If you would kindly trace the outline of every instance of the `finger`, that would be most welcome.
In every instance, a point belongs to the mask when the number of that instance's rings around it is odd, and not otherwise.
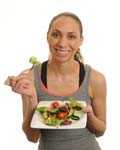
[[[15,86],[17,79],[15,76],[10,76],[9,78],[10,86],[13,86],[11,87]]]
[[[26,94],[26,92],[24,88],[23,90],[20,86],[20,88],[16,87],[18,88],[14,87],[12,87],[12,91],[18,94]]]
[[[30,84],[28,83],[24,83],[26,84],[22,84],[22,88],[25,89],[29,88]]]
[[[20,82],[22,81],[23,82],[32,82],[31,78],[25,75],[20,75],[18,78],[17,82],[21,81]]]
[[[12,91],[19,94],[21,92],[19,91],[14,87],[12,87]]]
[[[31,89],[32,86],[29,80],[21,79],[23,80],[20,80],[16,83],[15,88],[15,90],[19,92],[20,91],[25,91],[27,89]]]
[[[11,80],[10,82],[10,86],[14,87],[16,85],[16,81],[15,80]]]
[[[83,108],[83,112],[88,113],[92,113],[93,111],[92,106],[88,104],[87,106]]]
[[[25,78],[20,78],[22,79],[17,80],[16,85],[18,84],[31,85],[32,85],[32,82],[29,80]]]
[[[84,113],[87,113],[86,107],[83,107],[82,110]]]
[[[18,90],[20,90],[21,86],[21,82],[19,81],[17,81],[15,85],[15,89]]]
[[[21,77],[17,77],[13,79],[12,78],[10,82],[12,87],[14,87],[18,88],[19,84],[21,84],[25,82],[29,82],[28,78],[27,80],[25,76],[19,76]]]

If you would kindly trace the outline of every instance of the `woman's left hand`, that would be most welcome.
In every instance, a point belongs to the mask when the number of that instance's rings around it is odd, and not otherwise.
[[[83,107],[82,111],[85,113],[90,114],[94,114],[92,106],[89,104],[88,103],[86,107]]]

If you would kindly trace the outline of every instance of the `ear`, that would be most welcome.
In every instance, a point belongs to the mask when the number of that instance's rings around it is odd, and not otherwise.
[[[47,41],[49,44],[49,30],[47,33]]]
[[[84,38],[82,35],[80,38],[80,44],[79,42],[80,46],[83,44]]]

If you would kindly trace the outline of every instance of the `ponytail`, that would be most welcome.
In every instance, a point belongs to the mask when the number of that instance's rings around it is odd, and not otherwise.
[[[84,63],[83,56],[81,55],[80,48],[75,54],[74,58],[75,60],[80,62],[83,63]]]

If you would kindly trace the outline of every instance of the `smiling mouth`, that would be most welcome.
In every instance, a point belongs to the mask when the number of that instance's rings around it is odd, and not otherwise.
[[[60,55],[64,55],[63,56],[68,54],[70,51],[70,50],[57,49],[55,49],[56,53]]]

